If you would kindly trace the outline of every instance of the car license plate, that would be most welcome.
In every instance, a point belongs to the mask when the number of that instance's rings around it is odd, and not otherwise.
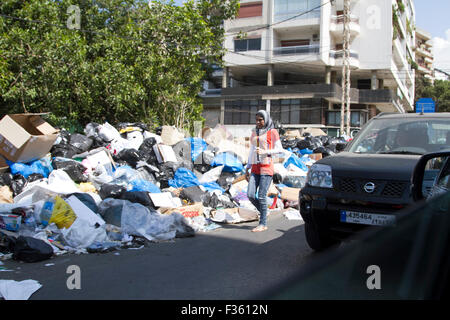
[[[346,223],[351,223],[368,225],[385,226],[394,226],[396,222],[396,217],[393,215],[389,215],[369,213],[349,211],[345,210],[340,210],[340,221]]]

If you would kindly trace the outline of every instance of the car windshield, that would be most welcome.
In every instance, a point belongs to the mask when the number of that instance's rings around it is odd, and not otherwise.
[[[450,148],[450,123],[449,119],[437,119],[423,118],[419,119],[415,118],[408,119],[402,118],[378,118],[371,121],[361,130],[349,148],[349,152],[372,154],[378,153],[393,154],[418,154],[418,155]]]

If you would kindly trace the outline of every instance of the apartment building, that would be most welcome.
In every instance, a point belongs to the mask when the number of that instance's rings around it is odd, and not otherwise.
[[[428,79],[433,83],[434,81],[434,69],[433,65],[434,59],[432,51],[432,44],[431,35],[427,32],[421,29],[416,28],[415,33],[416,38],[415,49],[415,55],[417,67],[416,76],[422,76]]]
[[[245,130],[254,125],[255,112],[259,109],[268,109],[273,119],[280,121],[284,127],[320,127],[332,134],[337,134],[340,123],[344,31],[344,0],[265,0],[261,1],[243,0],[237,19],[224,22],[226,33],[225,44],[226,54],[224,58],[225,68],[216,72],[206,85],[202,95],[204,102],[204,116],[209,127],[220,123],[235,129],[241,128]],[[414,61],[415,34],[411,28],[415,24],[413,0],[350,0],[350,30],[351,35],[350,44],[351,88],[351,125],[357,129],[379,112],[398,112],[403,113],[414,110],[414,82],[415,72],[411,65]]]

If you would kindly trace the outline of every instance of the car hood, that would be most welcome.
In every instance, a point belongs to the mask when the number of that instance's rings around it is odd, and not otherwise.
[[[316,163],[331,165],[333,176],[344,177],[378,179],[395,180],[410,181],[415,166],[420,158],[420,155],[402,155],[380,154],[362,154],[346,152],[342,152],[325,158]]]

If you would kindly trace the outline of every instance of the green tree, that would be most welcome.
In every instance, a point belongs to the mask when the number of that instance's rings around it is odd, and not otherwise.
[[[1,113],[24,112],[53,112],[53,119],[65,117],[69,121],[85,124],[93,121],[126,122],[143,121],[156,126],[164,124],[190,129],[194,120],[201,120],[202,104],[198,97],[205,74],[205,62],[220,64],[222,60],[223,27],[222,22],[235,16],[239,7],[238,0],[216,1],[204,0],[188,1],[182,6],[176,6],[173,1],[152,1],[151,6],[144,0],[79,0],[74,3],[79,6],[81,14],[81,30],[67,28],[67,22],[71,17],[71,13],[67,11],[72,2],[68,0],[3,0],[0,4],[0,103]]]
[[[438,112],[450,112],[450,81],[442,80],[435,80],[433,85],[427,78],[421,77],[416,79],[416,88],[415,103],[421,98],[431,98],[435,101]]]

